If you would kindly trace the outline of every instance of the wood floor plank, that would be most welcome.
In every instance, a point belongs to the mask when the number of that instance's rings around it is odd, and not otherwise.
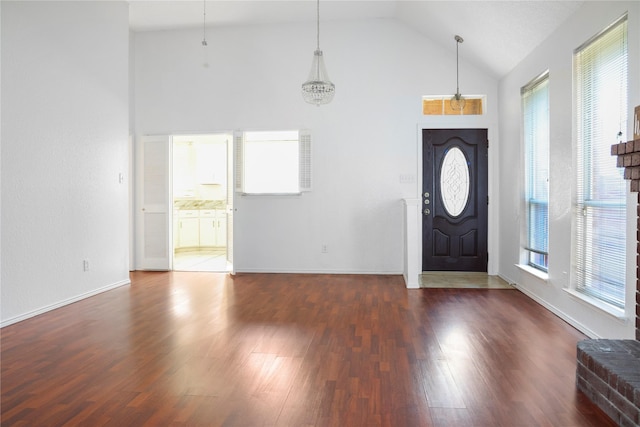
[[[1,329],[0,334],[1,378],[0,421],[3,426],[312,426],[535,426],[590,427],[615,425],[575,388],[576,342],[586,337],[516,290],[459,289],[406,289],[401,276],[285,274],[238,274],[167,272],[133,272],[130,284]]]

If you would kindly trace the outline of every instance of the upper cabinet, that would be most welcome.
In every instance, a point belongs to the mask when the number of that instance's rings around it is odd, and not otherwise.
[[[227,151],[226,142],[186,141],[179,141],[173,143],[173,184],[174,198],[201,199],[225,199],[221,192],[223,188],[226,192],[227,174]]]
[[[195,159],[195,178],[197,184],[210,185],[220,185],[226,187],[226,143],[213,142],[213,143],[194,143]]]

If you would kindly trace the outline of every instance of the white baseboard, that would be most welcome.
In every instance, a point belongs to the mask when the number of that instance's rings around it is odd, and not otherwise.
[[[602,338],[592,330],[580,322],[565,313],[556,307],[550,304],[530,291],[520,286],[516,283],[507,280],[507,282],[513,285],[518,290],[563,320],[590,338]]]
[[[0,324],[0,328],[16,323],[56,309],[107,291],[126,285],[131,285],[130,279],[126,279],[79,295],[29,312],[23,314],[9,319],[3,320]]]
[[[403,271],[355,271],[351,270],[347,271],[335,270],[307,270],[303,269],[299,270],[291,269],[284,270],[274,269],[244,269],[240,270],[236,270],[235,274],[248,273],[257,273],[280,274],[316,274],[339,275],[396,275],[403,276]]]

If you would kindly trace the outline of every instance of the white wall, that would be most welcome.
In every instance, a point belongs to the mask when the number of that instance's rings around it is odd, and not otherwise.
[[[128,8],[126,2],[16,2],[2,1],[2,41],[1,64],[2,70],[1,185],[2,201],[1,316],[3,326],[115,286],[128,283],[128,110]],[[89,260],[89,271],[83,273],[83,262]],[[124,173],[124,183],[119,183],[119,173]]]
[[[626,312],[628,320],[622,321],[568,294],[563,289],[569,287],[571,278],[571,246],[572,184],[575,180],[572,99],[572,60],[573,50],[628,11],[629,83],[629,117],[634,106],[640,103],[640,2],[586,2],[584,6],[557,31],[543,43],[500,82],[500,158],[500,256],[499,269],[502,276],[515,283],[525,292],[592,337],[631,338],[634,334],[634,317],[635,261],[636,197],[629,195],[629,209],[627,273],[628,292]],[[526,219],[523,209],[523,175],[522,160],[520,88],[546,69],[550,72],[549,88],[550,94],[550,146],[549,277],[546,283],[514,266],[519,262],[521,225]]]
[[[322,22],[321,43],[329,75],[336,85],[336,96],[331,104],[319,107],[305,104],[300,94],[300,86],[308,75],[315,46],[315,25],[294,25],[212,28],[207,31],[209,68],[202,67],[201,30],[137,33],[135,46],[136,70],[135,114],[137,135],[272,129],[310,129],[313,133],[313,191],[300,197],[239,197],[236,201],[235,267],[237,271],[384,273],[400,274],[403,269],[403,213],[401,199],[419,195],[417,126],[422,120],[421,95],[454,93],[455,89],[455,46],[445,50],[394,20]],[[466,63],[461,52],[460,88],[463,93],[488,94],[488,122],[497,122],[497,81]],[[415,183],[400,183],[400,174],[415,176]],[[329,253],[320,253],[325,243]]]

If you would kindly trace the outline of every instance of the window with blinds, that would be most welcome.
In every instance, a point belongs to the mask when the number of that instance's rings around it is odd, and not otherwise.
[[[577,172],[577,204],[575,208],[575,290],[622,308],[625,300],[626,192],[622,169],[616,167],[616,163],[610,154],[610,146],[619,140],[626,141],[627,87],[627,19],[625,15],[574,52],[574,76],[576,100]]]
[[[549,170],[549,93],[548,89],[549,77],[548,71],[533,80],[521,89],[523,120],[523,131],[525,154],[525,194],[527,218],[527,224],[525,250],[527,254],[527,261],[528,265],[546,272],[548,268],[548,240]]]

